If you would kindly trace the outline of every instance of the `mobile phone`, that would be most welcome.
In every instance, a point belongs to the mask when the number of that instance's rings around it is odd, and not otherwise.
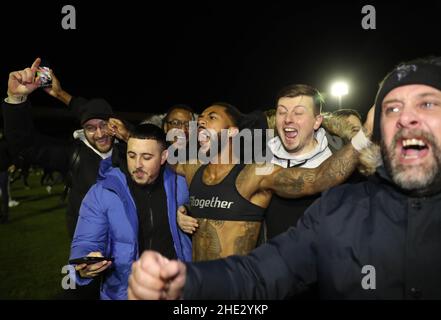
[[[36,77],[39,77],[41,82],[40,83],[40,88],[44,88],[51,87],[52,85],[52,78],[50,72],[50,66],[48,61],[42,60],[42,61],[36,72]]]
[[[69,260],[69,264],[76,264],[74,265],[83,264],[92,264],[100,262],[105,260],[108,261],[114,261],[114,258],[112,257],[97,257],[87,256],[85,257],[77,258]]]
[[[51,87],[52,85],[52,79],[50,73],[50,69],[47,67],[40,67],[37,69],[36,76],[39,77],[40,77],[40,88],[44,88]]]

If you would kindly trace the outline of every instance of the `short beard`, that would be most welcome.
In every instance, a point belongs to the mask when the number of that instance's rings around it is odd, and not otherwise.
[[[409,171],[413,169],[409,166],[404,166],[398,163],[397,156],[395,153],[397,142],[399,139],[403,137],[403,131],[400,131],[395,135],[389,148],[385,144],[383,138],[381,142],[381,149],[385,167],[394,182],[397,186],[415,196],[425,196],[440,192],[441,190],[441,149],[436,142],[435,138],[432,134],[418,130],[413,132],[423,138],[431,145],[434,162],[430,164],[421,165],[412,167],[424,174],[412,175]]]
[[[114,138],[112,137],[110,137],[110,140],[111,142],[107,150],[100,150],[95,140],[89,139],[86,135],[86,139],[92,147],[96,150],[101,153],[106,153],[110,151],[111,150],[113,146]]]

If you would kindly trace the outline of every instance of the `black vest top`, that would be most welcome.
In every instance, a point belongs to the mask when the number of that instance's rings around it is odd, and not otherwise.
[[[240,195],[236,188],[235,182],[237,177],[245,165],[239,164],[233,168],[221,182],[215,185],[207,185],[203,183],[203,172],[207,165],[204,165],[199,168],[192,180],[189,191],[190,197],[190,211],[192,216],[196,218],[204,218],[216,220],[237,221],[262,221],[264,216],[265,209],[258,206],[250,202]]]

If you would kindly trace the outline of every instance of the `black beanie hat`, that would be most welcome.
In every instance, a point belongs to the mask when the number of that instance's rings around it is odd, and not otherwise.
[[[78,107],[79,120],[82,126],[86,122],[91,119],[99,119],[108,120],[113,114],[112,108],[106,100],[102,99],[92,99]]]
[[[381,139],[381,132],[380,123],[382,111],[382,104],[385,96],[395,88],[407,85],[418,84],[430,86],[435,88],[441,91],[441,66],[426,62],[418,62],[414,63],[406,63],[400,65],[387,75],[381,84],[375,100],[375,107],[374,126],[372,140],[378,143]]]

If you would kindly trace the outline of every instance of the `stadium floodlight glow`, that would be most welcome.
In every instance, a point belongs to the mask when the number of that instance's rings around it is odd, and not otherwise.
[[[339,96],[343,96],[348,94],[348,89],[349,91],[348,84],[344,82],[337,82],[333,84],[331,88],[331,94],[338,97]]]
[[[348,84],[346,82],[338,81],[340,82],[335,82],[331,87],[331,94],[334,96],[338,97],[338,105],[340,109],[342,105],[342,98],[343,96],[348,94],[349,90]]]

